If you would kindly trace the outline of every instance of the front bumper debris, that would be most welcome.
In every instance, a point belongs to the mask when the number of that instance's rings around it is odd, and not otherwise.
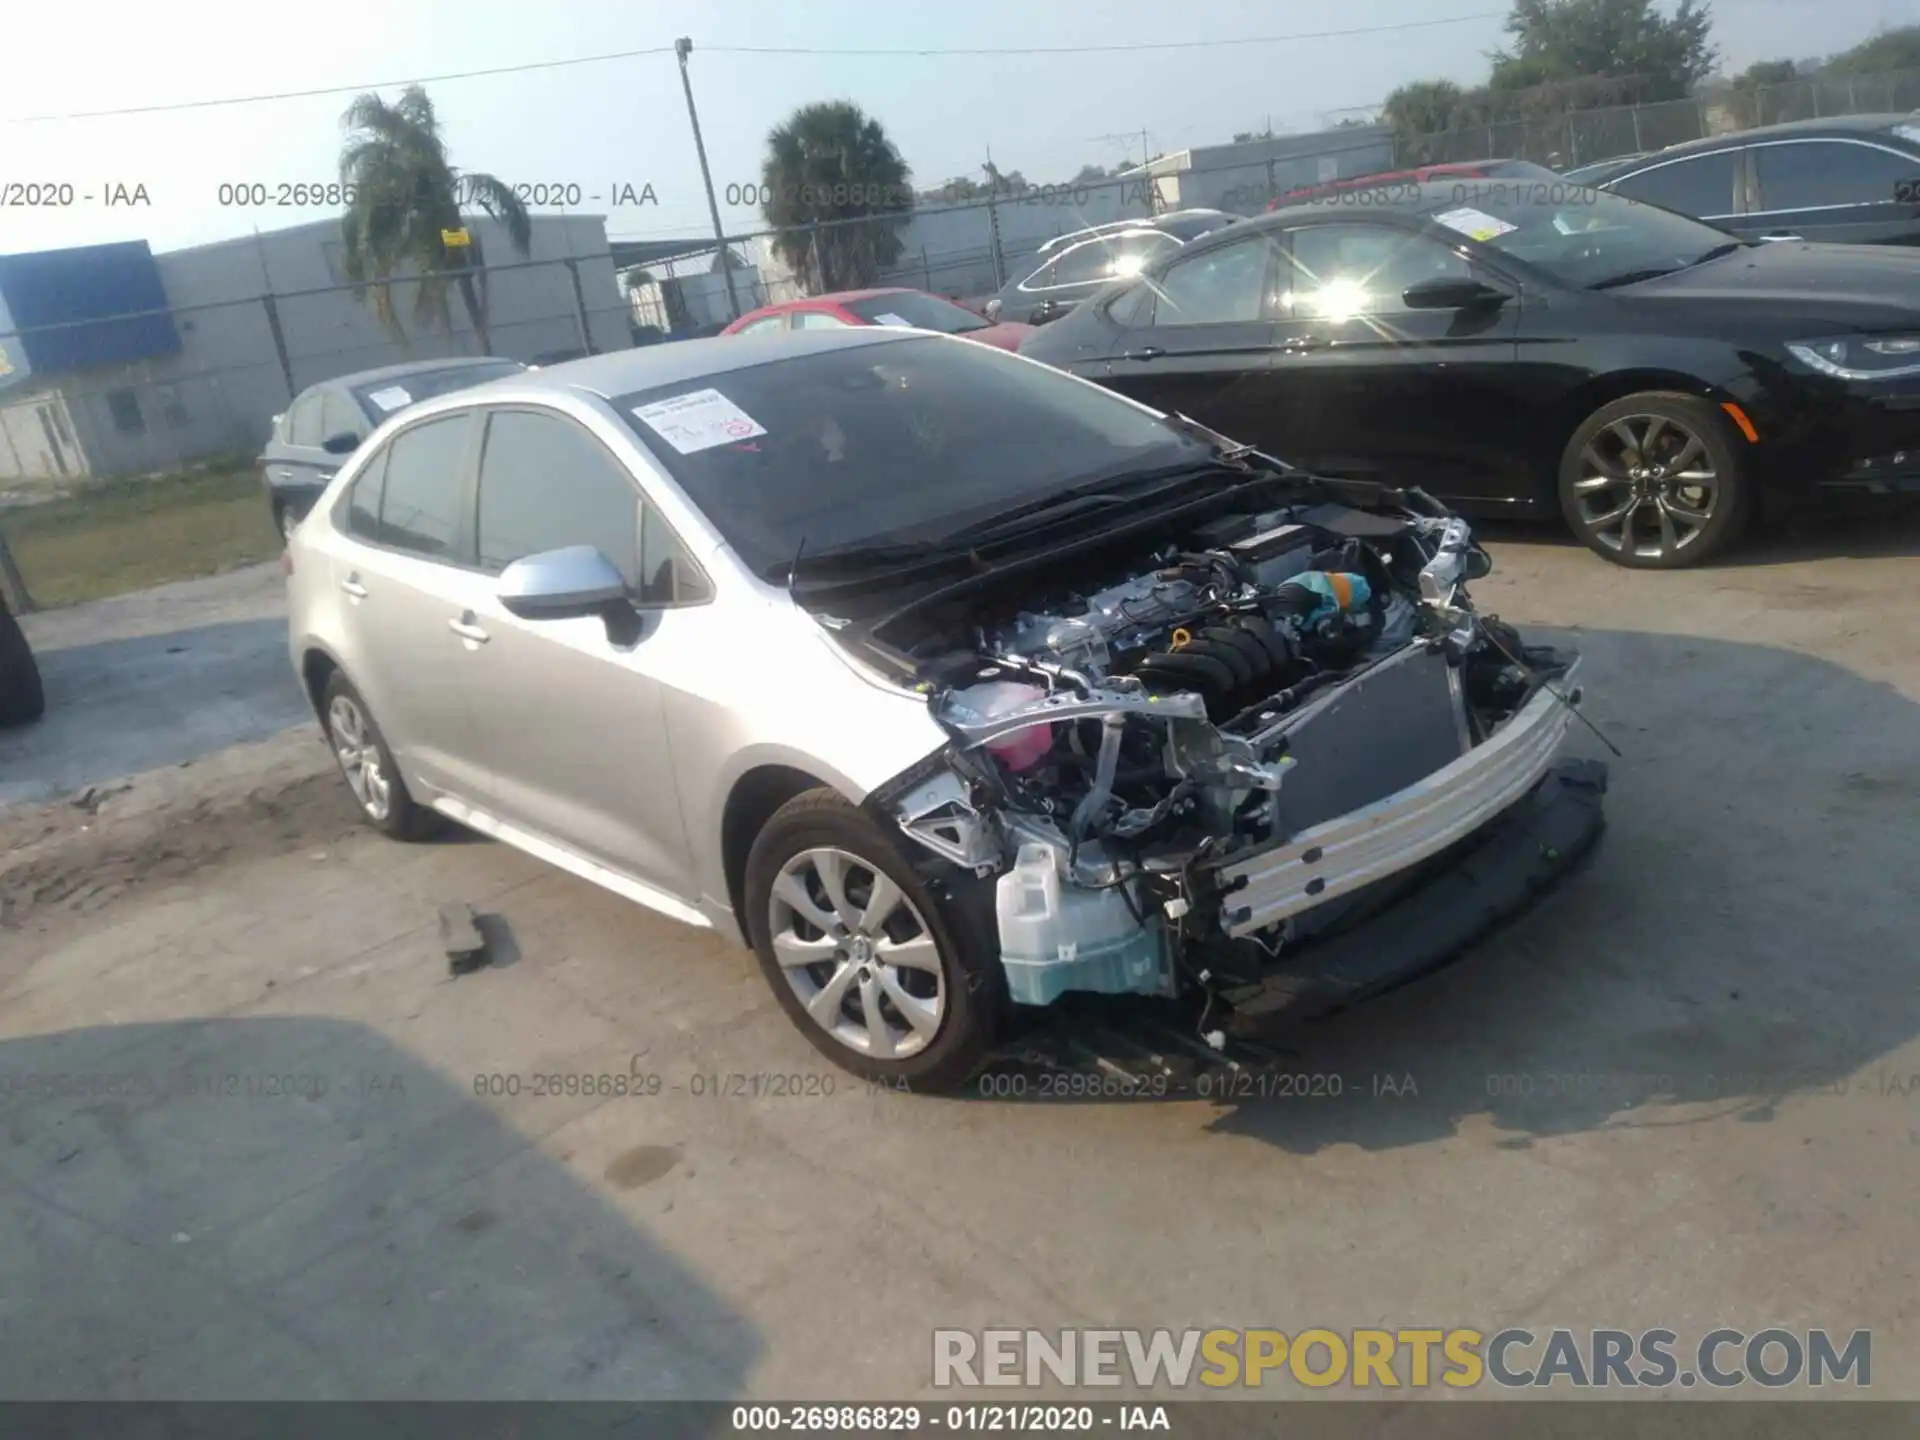
[[[1228,937],[1244,937],[1418,864],[1463,839],[1520,800],[1547,773],[1572,721],[1572,708],[1544,688],[1488,740],[1422,780],[1361,809],[1306,829],[1281,846],[1221,865],[1215,874],[1223,894],[1221,925]],[[1574,704],[1581,696],[1571,680],[1578,663],[1558,681]]]
[[[1228,1026],[1239,1035],[1264,1034],[1279,1023],[1310,1019],[1404,984],[1455,959],[1475,939],[1518,913],[1540,895],[1558,884],[1595,845],[1604,827],[1603,797],[1608,769],[1599,761],[1575,759],[1553,765],[1534,790],[1491,826],[1472,852],[1445,866],[1433,879],[1366,921],[1283,955],[1275,971],[1256,982],[1224,990],[1219,998],[1232,1008]]]

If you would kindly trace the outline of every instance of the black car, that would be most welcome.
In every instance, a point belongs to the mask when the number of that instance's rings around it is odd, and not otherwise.
[[[1583,169],[1575,178],[1625,196],[1702,218],[1733,233],[1758,239],[1797,239],[1841,243],[1920,244],[1920,116],[1887,114],[1831,118],[1773,125],[1678,145],[1661,151]]]
[[[275,417],[268,441],[258,460],[276,526],[285,534],[304,516],[345,458],[388,416],[424,399],[524,371],[526,366],[517,361],[490,357],[445,359],[399,364],[336,377],[304,389],[285,413]]]
[[[9,608],[4,590],[0,590],[0,727],[26,724],[41,718],[45,708],[43,686],[35,657],[18,621]]]
[[[1218,210],[1190,209],[1153,217],[1113,222],[1069,232],[1046,241],[1021,269],[984,307],[988,320],[1043,325],[1070,312],[1078,303],[1118,277],[1132,275],[1185,243],[1235,222],[1240,217]]]
[[[1677,567],[1702,561],[1734,540],[1762,498],[1804,497],[1826,489],[1920,490],[1920,254],[1897,247],[1751,243],[1669,211],[1584,187],[1476,181],[1398,188],[1364,208],[1329,199],[1289,208],[1195,243],[1133,281],[1114,284],[1065,320],[1030,337],[1021,352],[1202,423],[1312,470],[1419,486],[1469,513],[1561,514],[1589,546],[1625,566]]]

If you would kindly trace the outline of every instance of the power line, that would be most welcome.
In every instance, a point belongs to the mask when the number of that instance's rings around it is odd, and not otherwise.
[[[1054,46],[937,48],[878,48],[705,46],[706,53],[841,56],[988,56],[1142,52],[1285,43],[1376,34],[1502,18],[1504,12],[1481,12],[1472,14],[1325,31],[1225,39]]]
[[[34,123],[164,113],[334,95],[520,73],[673,53],[674,47],[670,45],[542,62],[533,62],[429,76],[232,97],[90,111],[11,118],[7,123]]]
[[[781,47],[713,45],[700,47],[702,53],[790,56],[890,57],[958,57],[1097,54],[1201,49],[1278,44],[1370,35],[1498,19],[1503,12],[1488,12],[1323,31],[1221,39],[1057,46],[898,48]],[[523,73],[674,53],[672,44],[633,50],[432,75],[261,94],[79,112],[13,117],[7,123],[22,124],[167,113],[335,95]]]

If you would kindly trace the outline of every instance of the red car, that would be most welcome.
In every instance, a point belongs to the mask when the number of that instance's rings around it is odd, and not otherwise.
[[[1019,323],[994,323],[952,301],[908,288],[882,288],[836,293],[774,304],[748,313],[725,328],[721,334],[767,333],[778,330],[883,325],[910,327],[957,335],[1009,351],[1016,351],[1034,327]]]
[[[1305,200],[1318,199],[1344,191],[1373,188],[1397,183],[1422,184],[1452,180],[1487,178],[1502,178],[1559,180],[1560,176],[1545,167],[1521,160],[1487,160],[1468,162],[1449,162],[1333,180],[1288,191],[1268,203],[1265,208],[1269,211]]]

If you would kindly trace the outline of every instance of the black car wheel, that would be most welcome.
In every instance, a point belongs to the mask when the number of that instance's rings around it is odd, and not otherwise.
[[[0,726],[24,725],[37,720],[44,714],[45,704],[42,680],[30,646],[18,622],[4,602],[0,600]]]
[[[794,1023],[824,1055],[860,1076],[933,1090],[951,1089],[963,1083],[994,1042],[1005,991],[997,959],[961,907],[933,893],[875,821],[831,790],[815,789],[794,798],[773,815],[751,847],[744,876],[745,925],[773,993]]]
[[[284,541],[289,540],[299,521],[299,517],[292,510],[285,501],[276,498],[272,503],[273,517],[276,528]]]
[[[1562,457],[1558,489],[1563,513],[1576,534],[1597,553],[1621,565],[1637,568],[1680,568],[1704,562],[1737,539],[1747,520],[1751,497],[1744,456],[1727,422],[1710,402],[1679,393],[1649,392],[1622,398],[1600,408],[1576,430]]]

